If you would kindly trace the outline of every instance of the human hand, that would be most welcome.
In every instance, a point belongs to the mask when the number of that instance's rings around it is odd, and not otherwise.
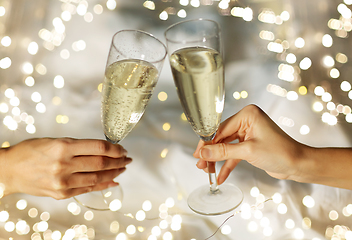
[[[203,169],[207,172],[207,161],[212,162],[226,160],[218,176],[218,184],[222,184],[241,160],[245,160],[251,164],[266,171],[270,176],[280,179],[295,179],[299,174],[299,168],[297,162],[302,156],[307,146],[299,143],[290,137],[278,126],[258,107],[254,105],[248,105],[236,114],[226,120],[220,125],[217,133],[211,145],[206,145],[200,140],[193,156],[200,159],[197,164],[198,168]],[[239,143],[230,143],[237,139]]]
[[[122,146],[113,144],[103,140],[62,138],[55,139],[49,138],[39,138],[26,140],[8,148],[0,149],[0,182],[5,185],[5,195],[19,192],[39,196],[48,196],[58,199],[64,199],[87,192],[100,190],[119,185],[112,180],[126,170],[125,166],[131,162],[131,158],[126,157],[127,152]]]

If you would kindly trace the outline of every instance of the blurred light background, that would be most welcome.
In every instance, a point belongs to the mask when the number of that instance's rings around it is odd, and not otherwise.
[[[350,33],[352,29],[352,0],[346,0],[101,0],[0,0],[0,145],[6,148],[28,138],[49,137],[103,138],[100,120],[100,91],[111,38],[116,31],[127,28],[144,30],[153,34],[165,43],[163,32],[172,24],[186,19],[203,18],[213,19],[221,25],[225,56],[226,95],[224,119],[230,116],[249,103],[258,104],[287,132],[297,140],[313,146],[352,146],[352,68],[350,63],[352,56]],[[352,240],[352,200],[350,192],[317,186],[284,185],[278,180],[266,195],[279,194],[276,203],[267,203],[268,217],[264,211],[251,209],[249,200],[243,204],[241,217],[244,229],[235,228],[239,221],[231,220],[212,239],[335,239]],[[56,211],[43,210],[44,216],[39,217],[37,208],[26,206],[29,196],[22,196],[17,200],[0,203],[0,239],[54,239],[203,239],[216,229],[225,218],[217,219],[213,227],[203,223],[203,236],[195,225],[183,223],[181,231],[180,215],[173,215],[174,221],[165,217],[155,229],[151,224],[141,221],[127,225],[111,219],[108,236],[97,234],[97,225],[84,223],[95,215],[88,211],[75,214],[75,205],[63,214],[76,216],[84,214],[84,220],[75,220],[69,227],[61,223],[61,231],[47,226],[49,220],[44,213],[54,216]],[[153,159],[147,171],[180,145],[186,155],[190,156],[198,141],[185,119],[174,88],[170,70],[167,59],[152,99],[140,123],[122,143],[137,160],[143,157]],[[257,181],[267,183],[268,176],[263,177],[258,173],[256,181],[240,186],[247,196],[263,200]],[[154,138],[153,147],[154,155],[147,155],[141,150],[149,148],[143,143]],[[269,216],[274,210],[280,217],[270,223]],[[145,205],[150,204],[143,194],[138,197]],[[257,172],[243,163],[242,168],[252,172]],[[168,202],[184,199],[178,194]],[[313,192],[317,187],[321,191],[315,198]],[[23,212],[16,204],[25,203]],[[282,196],[291,196],[285,204]],[[326,202],[320,196],[331,196]],[[155,202],[162,200],[153,194]],[[192,162],[192,171],[197,171]],[[338,203],[339,208],[330,202]],[[139,212],[131,206],[132,211]],[[290,212],[290,206],[295,210]]]

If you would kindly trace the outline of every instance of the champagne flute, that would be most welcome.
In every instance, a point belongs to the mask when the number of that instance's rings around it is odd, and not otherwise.
[[[149,101],[159,77],[167,51],[165,45],[159,40],[149,33],[137,30],[123,30],[116,33],[113,37],[107,61],[105,73],[105,78],[103,82],[101,112],[101,116],[104,134],[108,142],[116,144],[123,140],[138,122],[142,116]],[[110,210],[120,203],[115,199],[122,200],[122,188],[116,187],[107,190],[83,194],[91,196],[84,196],[76,197],[77,201],[86,207],[97,210]]]
[[[220,123],[224,105],[224,72],[219,25],[215,21],[204,19],[198,19],[194,20],[189,20],[177,23],[171,26],[165,31],[165,35],[172,72],[179,99],[189,123],[197,135],[207,144],[211,144]],[[199,188],[192,192],[188,198],[188,205],[194,212],[205,215],[219,215],[230,211],[236,208],[243,201],[243,195],[240,189],[232,184],[226,183],[218,185],[216,176],[215,163],[208,162],[208,169],[210,186],[206,185]]]

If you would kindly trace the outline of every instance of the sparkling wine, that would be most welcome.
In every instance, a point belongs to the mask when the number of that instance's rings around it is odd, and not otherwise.
[[[142,116],[151,97],[158,78],[158,70],[150,63],[140,60],[122,60],[114,63],[107,67],[104,80],[102,94],[102,118],[104,133],[107,139],[113,143],[117,143],[123,139],[134,127]]]
[[[192,47],[178,50],[170,56],[170,63],[173,75],[179,98],[183,107],[185,113],[193,129],[203,140],[208,141],[212,139],[219,125],[224,106],[224,80],[223,63],[221,55],[213,49],[201,47]]]

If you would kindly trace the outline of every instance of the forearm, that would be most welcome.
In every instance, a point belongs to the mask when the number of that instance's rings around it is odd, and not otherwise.
[[[352,148],[319,148],[307,147],[302,151],[304,151],[303,158],[299,160],[298,167],[297,175],[293,176],[293,180],[301,182],[314,183],[352,190]]]
[[[6,158],[7,152],[10,149],[8,148],[0,148],[0,196],[5,196],[11,194],[12,192],[11,188],[9,183],[11,182],[9,171],[10,171],[8,163]]]

